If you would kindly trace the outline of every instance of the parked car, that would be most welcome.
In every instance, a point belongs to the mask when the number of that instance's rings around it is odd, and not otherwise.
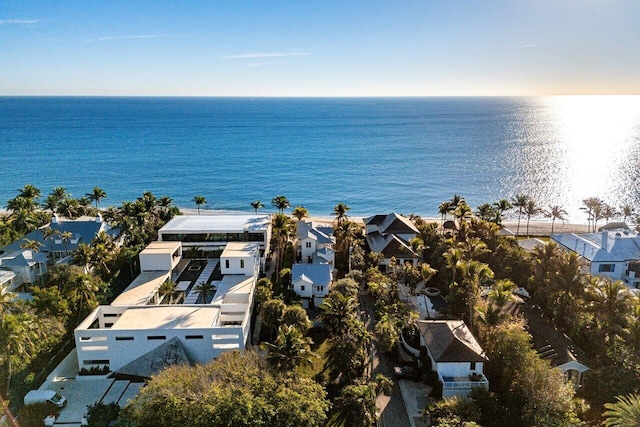
[[[410,366],[395,366],[394,369],[394,375],[399,379],[410,379],[417,380],[421,378],[421,373],[417,368]]]
[[[66,405],[66,401],[65,397],[54,391],[50,390],[31,390],[25,395],[24,400],[25,405],[48,402],[56,406],[61,408]]]

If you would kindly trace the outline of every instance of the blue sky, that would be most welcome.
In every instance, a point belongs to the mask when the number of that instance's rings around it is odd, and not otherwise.
[[[53,1],[5,0],[0,3],[0,95],[161,95],[210,96],[407,96],[593,94],[640,94],[640,0],[416,1],[183,1]]]

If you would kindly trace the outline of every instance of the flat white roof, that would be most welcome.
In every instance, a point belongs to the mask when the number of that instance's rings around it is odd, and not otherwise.
[[[234,275],[224,275],[222,279],[219,283],[215,294],[211,303],[213,305],[219,305],[225,303],[225,297],[228,295],[247,295],[251,293],[253,286],[254,276]]]
[[[257,232],[266,231],[270,223],[270,215],[254,215],[246,214],[230,215],[183,215],[175,216],[160,229],[158,233],[196,233],[219,232]]]
[[[150,272],[143,272],[110,304],[113,306],[126,306],[143,305],[147,303],[152,293],[162,285],[162,283],[171,278],[171,272],[164,272],[152,271]]]
[[[111,328],[113,330],[150,330],[150,333],[160,333],[162,329],[195,328],[209,328],[214,326],[219,313],[219,309],[210,305],[189,306],[173,305],[170,306],[159,305],[153,306],[130,307],[118,318]]]
[[[150,243],[147,247],[140,252],[141,255],[154,254],[172,254],[181,247],[181,242],[165,242],[155,241]]]
[[[221,253],[221,258],[239,257],[243,257],[252,256],[259,247],[258,243],[238,242],[229,242],[225,247],[222,254]]]

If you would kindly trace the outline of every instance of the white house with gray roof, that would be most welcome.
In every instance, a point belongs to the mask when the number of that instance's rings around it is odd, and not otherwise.
[[[333,279],[333,269],[331,265],[327,264],[307,264],[299,263],[292,266],[292,286],[297,295],[301,297],[302,301],[303,307],[308,308],[311,306],[316,306],[322,303],[324,298],[328,295]]]
[[[335,256],[334,248],[336,240],[333,234],[334,230],[331,226],[322,226],[309,221],[297,221],[296,234],[297,241],[296,245],[298,262],[318,264],[326,263],[334,266]]]
[[[622,281],[632,288],[638,288],[640,284],[640,237],[637,232],[624,228],[606,229],[597,233],[576,234],[572,233],[552,235],[551,239],[561,247],[577,254],[587,262],[589,272],[594,275],[608,276],[612,279]]]
[[[488,360],[483,350],[471,332],[462,320],[422,320],[417,322],[421,337],[421,342],[426,348],[432,364],[432,369],[437,372],[439,380],[443,383],[443,397],[460,396],[468,396],[472,389],[476,387],[482,387],[488,389],[489,383],[483,372],[483,364]]]

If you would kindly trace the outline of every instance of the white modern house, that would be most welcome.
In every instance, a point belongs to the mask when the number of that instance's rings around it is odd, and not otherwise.
[[[183,215],[175,216],[158,231],[158,240],[166,242],[182,242],[184,248],[197,247],[201,250],[215,253],[222,251],[229,242],[246,242],[258,244],[262,256],[269,251],[269,247],[271,236],[271,215],[231,214],[223,215]]]
[[[298,221],[296,225],[296,247],[297,261],[302,263],[315,264],[327,264],[334,265],[335,259],[335,253],[334,249],[336,240],[333,227],[316,224],[310,221]]]
[[[417,322],[421,336],[421,344],[426,347],[432,364],[432,369],[436,372],[443,385],[443,397],[460,396],[468,396],[472,389],[476,387],[482,387],[488,389],[489,383],[483,372],[483,364],[488,360],[483,350],[470,331],[462,320],[422,320]]]
[[[621,280],[632,288],[638,288],[640,284],[640,237],[637,232],[624,227],[612,229],[604,229],[600,232],[595,233],[577,234],[572,233],[552,235],[551,239],[560,247],[577,254],[586,261],[590,274],[605,276],[615,280]]]
[[[260,251],[258,243],[236,242],[227,244],[220,259],[190,261],[182,259],[182,243],[170,242],[153,242],[140,253],[141,274],[110,305],[97,307],[74,331],[79,367],[89,369],[95,366],[109,366],[110,371],[126,373],[137,372],[145,376],[173,363],[178,363],[185,358],[192,363],[203,363],[213,359],[223,352],[244,349],[250,336],[250,321],[255,288],[260,264]],[[158,292],[164,282],[184,277],[185,272],[193,273],[189,281],[178,281],[176,290],[179,295],[173,303]],[[201,298],[199,285],[207,283],[213,298]],[[213,267],[209,268],[209,264],[217,265],[219,261],[222,277],[214,280]],[[192,265],[197,271],[191,272]]]
[[[387,215],[376,215],[368,218],[364,218],[365,228],[365,237],[370,251],[382,253],[384,258],[380,265],[381,269],[386,269],[390,263],[394,257],[398,265],[404,265],[405,262],[409,262],[415,265],[417,261],[416,255],[411,246],[410,241],[418,236],[419,231],[413,223],[407,218],[396,213],[391,213]]]
[[[292,286],[297,295],[301,297],[301,301],[304,308],[312,308],[322,303],[324,299],[328,294],[333,280],[333,267],[329,264],[306,264],[301,263],[292,265]]]

